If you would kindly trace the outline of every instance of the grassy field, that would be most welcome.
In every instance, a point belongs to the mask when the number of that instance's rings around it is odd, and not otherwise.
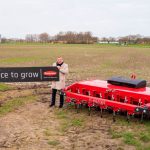
[[[139,45],[126,46],[104,45],[95,44],[95,45],[78,45],[44,44],[5,44],[0,46],[0,67],[9,67],[13,66],[17,67],[30,66],[49,66],[55,61],[58,56],[62,56],[65,62],[69,64],[69,68],[70,72],[67,79],[67,84],[80,80],[95,79],[106,79],[112,76],[121,76],[130,77],[130,73],[136,73],[138,78],[145,79],[149,82],[150,80],[150,46],[143,46]],[[115,125],[112,125],[108,133],[115,139],[121,138],[125,144],[135,146],[136,149],[146,150],[150,149],[150,122],[145,122],[145,124],[141,124],[134,121],[129,124],[124,120],[126,119],[120,117]],[[62,126],[61,130],[64,131],[71,126],[83,126],[85,120],[81,117],[83,114],[83,112],[79,118],[77,114],[76,119],[71,120],[70,116],[70,112],[65,110],[63,111],[58,111],[54,114],[61,120]],[[15,99],[13,104],[12,101],[2,107],[0,111],[1,112],[7,113],[4,111],[5,107],[10,109],[6,112],[12,111],[16,106],[24,105],[21,103],[18,104],[18,99]],[[0,84],[0,91],[2,92],[12,88],[7,85]],[[59,145],[59,141],[51,140],[47,143],[54,146]],[[49,136],[50,133],[46,129],[45,134]],[[9,106],[14,106],[11,110]]]
[[[113,46],[94,44],[96,45],[77,45],[45,44],[36,44],[38,45],[30,44],[26,44],[20,45],[10,44],[6,45],[0,45],[0,67],[15,66],[48,66],[52,64],[55,60],[57,56],[63,56],[65,61],[65,62],[69,64],[70,73],[68,79],[78,80],[85,79],[91,79],[95,78],[102,79],[108,79],[106,78],[116,75],[129,77],[132,72],[136,73],[138,78],[142,78],[150,81],[150,67],[149,63],[150,53],[150,48],[144,48],[140,46],[134,47],[124,46],[126,47],[118,46]]]

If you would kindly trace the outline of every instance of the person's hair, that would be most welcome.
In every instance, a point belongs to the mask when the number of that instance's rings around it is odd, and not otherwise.
[[[58,56],[57,58],[62,58],[62,56]]]

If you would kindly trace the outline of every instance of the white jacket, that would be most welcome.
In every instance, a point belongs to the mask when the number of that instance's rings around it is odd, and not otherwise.
[[[58,89],[56,90],[60,90],[64,88],[65,88],[66,75],[67,75],[69,71],[68,68],[68,64],[64,63],[61,65],[61,67],[59,71],[59,81],[53,81],[52,84],[51,88]],[[53,66],[57,66],[56,63],[53,63]]]

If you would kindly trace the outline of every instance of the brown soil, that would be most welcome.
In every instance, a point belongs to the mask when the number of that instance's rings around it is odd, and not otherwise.
[[[61,126],[61,122],[56,115],[56,111],[59,111],[57,107],[53,108],[48,108],[50,96],[49,94],[49,88],[46,88],[45,85],[38,88],[33,88],[27,89],[26,86],[21,86],[19,90],[15,89],[3,92],[0,93],[3,101],[4,102],[15,97],[19,97],[24,96],[35,94],[40,95],[37,101],[26,105],[21,107],[10,113],[0,118],[0,150],[60,150],[58,149],[65,150],[119,150],[126,149],[131,150],[135,148],[133,147],[125,146],[121,140],[116,139],[112,139],[111,134],[110,136],[109,130],[112,124],[112,120],[107,118],[101,118],[95,113],[90,116],[87,115],[85,123],[83,127],[69,127],[66,132],[62,132],[59,130]],[[76,115],[74,111],[70,111],[70,115]],[[50,144],[49,141],[56,141]]]

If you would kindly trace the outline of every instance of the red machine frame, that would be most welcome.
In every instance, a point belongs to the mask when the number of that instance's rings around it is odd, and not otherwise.
[[[69,103],[73,102],[78,105],[83,104],[87,104],[89,108],[94,107],[99,107],[101,110],[111,108],[113,111],[115,115],[115,112],[123,111],[127,112],[127,115],[141,114],[143,118],[143,114],[146,114],[148,117],[150,113],[150,88],[146,87],[142,88],[135,89],[137,88],[131,88],[118,86],[107,83],[107,81],[97,80],[92,80],[90,81],[85,81],[77,82],[65,88],[64,90],[66,97],[66,102]]]

